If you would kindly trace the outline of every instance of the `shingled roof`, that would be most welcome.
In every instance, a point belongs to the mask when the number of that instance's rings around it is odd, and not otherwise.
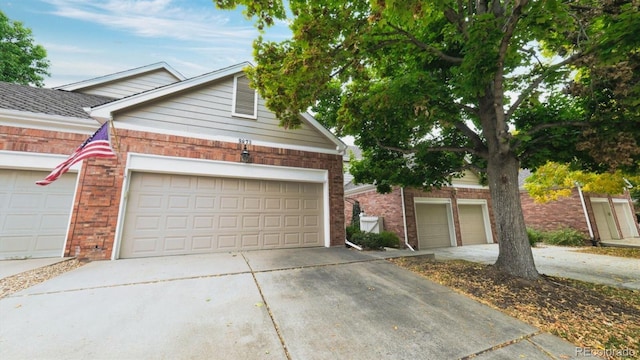
[[[88,114],[82,109],[85,107],[91,107],[104,104],[113,100],[107,97],[83,94],[60,90],[41,88],[15,84],[0,81],[0,109],[20,111],[44,114],[64,116],[79,118],[90,118]]]

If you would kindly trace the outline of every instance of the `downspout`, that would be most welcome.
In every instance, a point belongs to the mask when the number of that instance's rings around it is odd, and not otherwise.
[[[595,241],[591,223],[587,210],[586,205],[580,184],[576,181],[575,184],[578,190],[583,210],[588,228],[589,234],[591,239],[595,246]]]
[[[404,187],[400,187],[401,192],[402,212],[403,217],[404,235],[405,244],[411,251],[415,251],[411,246],[408,241],[407,221],[406,216],[405,206]]]

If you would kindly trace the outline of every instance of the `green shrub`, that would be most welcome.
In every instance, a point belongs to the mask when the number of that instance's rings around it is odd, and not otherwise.
[[[354,234],[361,232],[360,229],[359,224],[355,225],[351,225],[346,227],[346,239],[349,241],[353,242],[353,238]]]
[[[379,233],[358,232],[353,234],[350,241],[357,245],[361,245],[364,249],[375,250],[379,250],[385,247],[399,247],[400,240],[398,236],[391,232],[383,231]]]
[[[537,242],[543,242],[544,240],[544,234],[540,231],[536,230],[532,228],[526,228],[529,241],[531,247],[535,247]]]
[[[553,231],[546,233],[545,237],[544,242],[551,245],[572,246],[584,246],[585,244],[586,238],[584,234],[574,229],[566,228]]]
[[[400,239],[395,233],[387,231],[381,231],[379,235],[380,235],[382,244],[383,247],[398,248],[400,244]]]
[[[382,248],[382,243],[380,235],[376,233],[361,232],[353,234],[351,241],[356,244],[361,246],[365,249],[378,250]]]

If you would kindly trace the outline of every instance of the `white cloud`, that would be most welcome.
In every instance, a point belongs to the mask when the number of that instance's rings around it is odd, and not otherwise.
[[[141,37],[158,37],[182,40],[209,42],[213,40],[219,41],[231,38],[237,39],[252,40],[257,36],[257,30],[248,22],[242,25],[233,25],[225,12],[216,10],[212,2],[206,0],[201,7],[188,7],[188,3],[172,0],[111,0],[104,2],[88,2],[84,0],[44,0],[54,7],[53,14],[62,17],[100,24],[109,28],[132,33]]]

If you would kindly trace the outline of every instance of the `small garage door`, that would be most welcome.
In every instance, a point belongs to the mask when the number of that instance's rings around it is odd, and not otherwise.
[[[604,241],[615,239],[619,239],[618,234],[612,214],[611,209],[608,202],[596,202],[592,201],[592,206],[596,222],[596,226],[601,240]]]
[[[476,204],[458,204],[458,210],[462,245],[487,244],[487,238],[482,205]]]
[[[323,246],[322,184],[279,181],[142,173],[133,173],[130,183],[120,253],[121,258],[156,256],[276,248],[311,247]]]
[[[623,238],[627,238],[638,237],[638,232],[635,223],[634,217],[631,211],[630,205],[626,202],[614,202],[614,207],[617,218],[619,223]]]
[[[69,173],[63,175],[53,183],[44,187],[35,185],[35,181],[45,178],[50,172],[0,169],[0,259],[15,258],[62,257],[67,229],[72,208],[73,196],[77,175]]]
[[[418,235],[419,249],[435,248],[440,247],[450,247],[451,243],[450,228],[448,218],[448,210],[446,204],[416,204],[416,219]]]

